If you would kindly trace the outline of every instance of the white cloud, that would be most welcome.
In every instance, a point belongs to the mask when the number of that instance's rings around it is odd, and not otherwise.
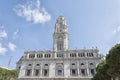
[[[19,31],[18,28],[14,33],[14,35],[17,35]]]
[[[13,39],[16,39],[18,37],[19,29],[17,29],[13,34]]]
[[[120,26],[119,26],[114,30],[113,31],[114,35],[115,34],[119,32],[120,32]]]
[[[7,52],[7,49],[3,47],[2,48],[2,43],[0,43],[0,54],[3,55]]]
[[[6,38],[7,36],[7,34],[5,30],[1,29],[0,30],[0,38]]]
[[[11,51],[15,51],[16,45],[10,42],[8,43],[8,47]]]
[[[28,21],[34,22],[35,23],[44,23],[50,20],[51,20],[51,15],[44,9],[46,8],[40,8],[40,0],[35,1],[37,2],[30,1],[23,5],[20,4],[14,9],[18,16],[20,16],[24,18]]]

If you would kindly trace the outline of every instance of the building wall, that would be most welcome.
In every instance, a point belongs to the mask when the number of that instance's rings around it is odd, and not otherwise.
[[[21,60],[21,63],[17,65],[19,66],[21,65],[20,69],[19,78],[47,78],[45,77],[50,78],[74,78],[72,77],[78,78],[91,77],[93,76],[90,71],[90,69],[94,69],[95,71],[95,69],[98,64],[99,63],[100,63],[103,57],[96,56],[94,57],[85,57],[77,58],[79,57],[71,58],[69,54],[68,57],[70,58],[67,58],[67,54],[66,52],[66,56],[64,59],[63,57],[61,58],[56,57],[55,53],[54,56],[51,58],[45,58],[45,57],[41,59],[33,58],[32,59],[28,57],[26,58],[27,57],[22,57],[24,58],[22,62]],[[63,64],[63,69],[64,75],[62,76],[57,76],[56,73],[56,68],[57,64]],[[43,76],[43,71],[44,67],[46,69],[44,65],[47,64],[48,64],[47,70],[48,68],[49,70],[48,74],[49,72],[49,75],[47,76]],[[36,64],[40,64],[38,68],[36,68],[40,70],[40,74],[39,76],[35,76],[35,74]],[[71,69],[75,69],[77,70],[77,74],[76,76],[72,76],[71,73]],[[26,70],[29,69],[31,70],[31,74],[30,76],[26,76]],[[80,70],[82,69],[85,69],[85,75],[82,75]],[[74,67],[73,65],[72,67],[72,63],[75,63]],[[84,63],[84,65],[81,65],[81,63]],[[93,65],[90,65],[90,63],[93,63]],[[31,64],[31,66],[28,65]],[[30,54],[29,51],[28,53]],[[48,53],[47,51],[46,53]],[[28,55],[27,53],[26,55]]]

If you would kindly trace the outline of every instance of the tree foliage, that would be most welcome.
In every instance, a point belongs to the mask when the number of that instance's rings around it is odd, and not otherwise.
[[[110,80],[111,77],[107,74],[107,70],[109,66],[107,65],[105,61],[101,62],[97,67],[96,70],[96,74],[95,74],[93,79],[91,80]]]
[[[10,80],[12,78],[16,77],[18,75],[18,71],[16,70],[10,70],[3,68],[0,67],[0,80]]]
[[[120,44],[116,44],[115,46],[110,49],[109,53],[106,57],[106,61],[101,62],[97,67],[96,69],[96,73],[92,79],[93,80],[111,80],[111,78],[116,79],[114,78],[119,78],[120,80]]]
[[[120,44],[118,44],[111,48],[110,52],[109,50],[109,53],[106,58],[106,61],[109,67],[108,72],[109,75],[113,77],[120,77]]]

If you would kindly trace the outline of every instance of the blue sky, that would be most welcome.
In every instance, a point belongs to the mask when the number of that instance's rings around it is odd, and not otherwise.
[[[5,0],[0,0],[0,66],[4,66],[7,67],[10,57],[12,56],[11,62],[9,68],[14,68],[16,67],[16,63],[19,59],[24,53],[24,51],[28,50],[51,50],[53,46],[53,39],[52,35],[54,31],[54,26],[57,18],[61,15],[65,16],[66,21],[67,21],[69,32],[69,49],[81,49],[86,48],[86,49],[98,47],[99,51],[103,54],[106,55],[111,47],[116,44],[120,42],[120,0],[11,0],[13,1]]]

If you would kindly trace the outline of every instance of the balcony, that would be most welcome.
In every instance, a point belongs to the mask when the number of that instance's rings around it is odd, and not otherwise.
[[[33,68],[37,69],[41,69],[41,67],[40,66],[36,66]]]
[[[75,65],[71,65],[71,69],[77,69],[77,66]]]
[[[45,69],[49,69],[49,66],[44,66],[43,68]]]
[[[86,65],[80,65],[80,68],[86,68]]]
[[[26,68],[28,69],[32,69],[32,66],[27,66]]]

